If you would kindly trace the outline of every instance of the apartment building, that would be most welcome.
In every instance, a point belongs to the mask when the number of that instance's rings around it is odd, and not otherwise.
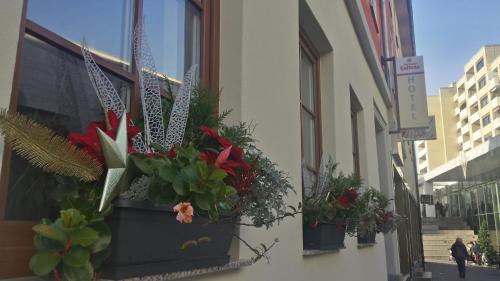
[[[420,185],[424,194],[434,194],[434,202],[439,201],[448,206],[447,216],[458,216],[463,218],[473,229],[478,230],[483,221],[487,223],[494,244],[498,245],[500,241],[500,222],[498,218],[499,211],[497,199],[500,194],[498,173],[500,166],[498,159],[500,139],[500,91],[499,87],[500,45],[484,45],[464,66],[464,74],[455,82],[446,87],[440,88],[438,95],[428,97],[429,115],[434,115],[436,119],[437,140],[424,141],[416,142],[419,175],[421,175]],[[425,206],[428,216],[434,216],[434,206]]]
[[[125,99],[132,115],[139,113],[138,80],[131,50],[133,24],[144,17],[152,52],[155,56],[157,71],[174,82],[182,78],[189,65],[200,63],[199,79],[203,86],[222,91],[219,110],[232,109],[228,122],[252,122],[258,125],[254,133],[260,148],[288,174],[297,193],[289,195],[287,203],[296,206],[302,199],[302,164],[307,159],[316,171],[320,167],[320,154],[332,155],[344,173],[357,173],[367,186],[378,188],[395,200],[396,211],[409,218],[395,234],[378,235],[376,244],[363,248],[354,237],[346,237],[344,250],[308,253],[303,250],[301,215],[268,230],[241,227],[238,232],[245,240],[271,242],[278,236],[280,242],[269,252],[270,264],[243,262],[254,254],[235,238],[230,253],[235,266],[229,269],[194,270],[180,274],[193,280],[289,280],[396,281],[408,276],[415,265],[421,263],[421,244],[418,225],[413,223],[418,218],[413,143],[397,142],[388,132],[393,112],[394,86],[390,79],[395,74],[380,58],[415,56],[411,0],[186,0],[178,1],[124,0],[107,1],[97,0],[57,0],[35,1],[0,1],[0,107],[23,112],[58,131],[81,130],[88,119],[100,117],[92,87],[85,72],[78,44],[85,37],[99,65]],[[2,154],[0,197],[0,279],[29,276],[28,261],[33,252],[31,226],[51,207],[37,196],[41,190],[32,186],[46,184],[35,180],[37,171],[26,171],[29,175],[18,176],[25,166],[7,146]],[[168,280],[164,275],[151,277],[155,280]],[[212,272],[204,276],[199,272]]]

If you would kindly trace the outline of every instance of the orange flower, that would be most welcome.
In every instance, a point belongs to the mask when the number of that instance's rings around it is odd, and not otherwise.
[[[176,218],[179,222],[184,223],[191,223],[192,221],[192,217],[194,213],[194,210],[190,202],[181,202],[174,206],[173,210],[178,213]]]

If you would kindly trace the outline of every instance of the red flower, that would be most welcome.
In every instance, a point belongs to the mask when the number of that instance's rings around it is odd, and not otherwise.
[[[206,126],[200,126],[199,128],[203,133],[212,138],[217,139],[219,136],[217,132],[213,129]]]
[[[87,126],[85,134],[77,133],[69,133],[68,138],[69,142],[78,147],[78,148],[97,160],[102,164],[104,164],[104,159],[99,138],[96,131],[98,128],[104,131],[109,136],[114,139],[116,138],[116,134],[119,124],[119,120],[114,112],[108,110],[107,115],[108,124],[112,127],[107,130],[104,122],[92,122]],[[136,153],[136,151],[132,145],[132,139],[140,133],[140,129],[138,127],[131,125],[130,118],[128,114],[126,115],[127,121],[127,134],[129,147],[128,148],[128,153]]]
[[[358,198],[359,194],[355,189],[351,189],[348,191],[349,197],[350,197],[352,201],[354,201]]]
[[[200,160],[204,161],[208,164],[211,164],[215,162],[216,158],[216,157],[214,153],[210,151],[200,152]]]
[[[172,147],[167,153],[166,155],[168,156],[166,157],[173,158],[173,159],[176,158],[177,155],[176,154],[175,147]]]
[[[225,148],[227,148],[233,145],[231,141],[229,139],[219,136],[217,139],[220,144]]]
[[[345,208],[349,207],[350,203],[350,201],[348,197],[344,195],[343,195],[341,196],[340,196],[337,200],[340,205],[344,208]]]

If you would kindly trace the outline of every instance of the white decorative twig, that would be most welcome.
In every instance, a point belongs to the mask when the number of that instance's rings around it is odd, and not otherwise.
[[[98,98],[104,110],[107,111],[111,110],[119,119],[126,110],[126,107],[118,93],[111,82],[108,78],[96,63],[93,58],[90,51],[83,41],[81,45],[81,50],[86,68],[92,84]],[[132,144],[135,150],[141,153],[146,152],[146,148],[141,134],[139,134],[132,139]]]
[[[110,110],[114,112],[119,119],[121,117],[122,113],[126,111],[126,108],[122,100],[111,82],[104,73],[99,67],[94,60],[88,48],[85,44],[83,41],[81,48],[82,53],[87,71],[93,86],[101,105],[106,111]]]
[[[188,117],[189,111],[190,100],[191,94],[194,88],[195,80],[195,75],[197,66],[193,65],[188,71],[185,76],[183,82],[175,99],[172,109],[167,130],[165,147],[169,149],[177,144],[182,144],[183,140]]]
[[[136,25],[134,32],[134,48],[133,48],[135,60],[139,74],[141,98],[144,122],[144,129],[146,145],[149,149],[152,144],[156,144],[165,145],[165,137],[163,119],[163,114],[161,106],[160,87],[159,81],[155,66],[154,60],[149,46],[147,42],[146,34],[144,31],[144,19]]]

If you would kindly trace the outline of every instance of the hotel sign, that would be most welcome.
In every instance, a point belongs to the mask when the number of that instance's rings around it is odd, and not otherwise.
[[[415,57],[410,57],[396,58],[396,70],[397,80],[399,125],[400,129],[411,128],[424,128],[429,125],[429,121],[427,107],[427,102],[425,84],[423,56],[417,56]]]

